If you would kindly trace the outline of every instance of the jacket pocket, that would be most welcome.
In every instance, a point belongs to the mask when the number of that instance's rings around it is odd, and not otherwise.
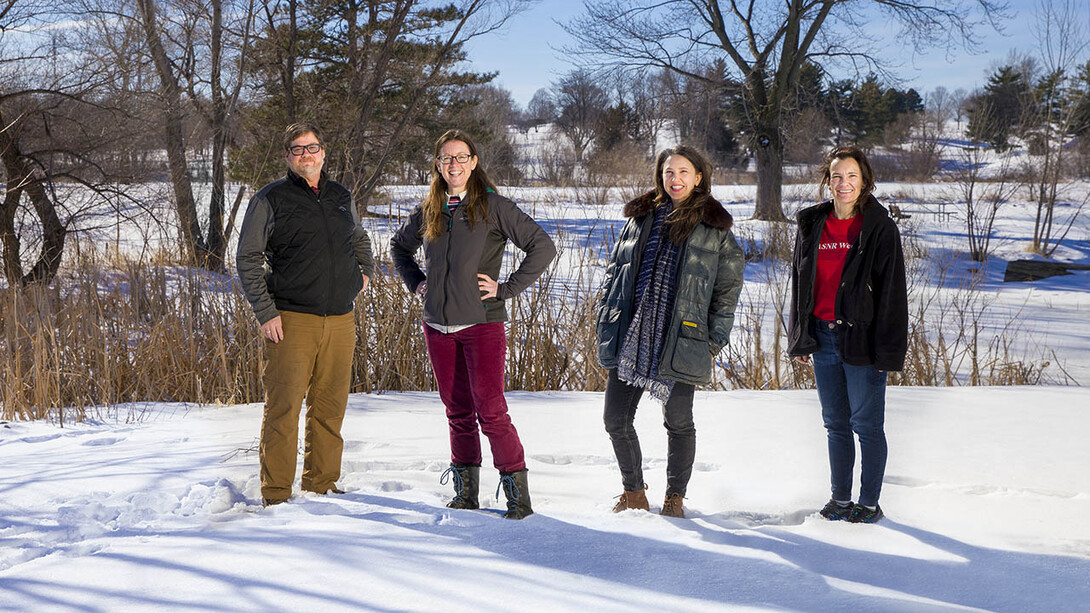
[[[619,342],[618,338],[619,334],[621,309],[617,307],[603,306],[599,311],[596,330],[598,356],[600,360],[610,360],[617,354]]]
[[[855,366],[868,366],[874,364],[874,349],[872,339],[873,332],[869,323],[860,321],[841,327],[838,331],[838,340],[841,360],[847,364]]]
[[[683,319],[679,327],[677,340],[671,361],[671,366],[677,373],[691,377],[703,379],[710,374],[712,356],[710,350],[707,328],[705,324]]]

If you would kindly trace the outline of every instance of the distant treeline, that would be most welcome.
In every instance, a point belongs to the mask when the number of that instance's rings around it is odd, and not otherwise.
[[[952,121],[983,144],[1001,149],[1024,142],[1032,154],[1047,153],[1075,138],[1079,159],[1049,165],[1049,172],[1086,172],[1090,115],[1090,65],[1069,73],[1027,59],[1002,67],[979,92],[901,89],[872,74],[839,80],[827,72],[818,52],[785,73],[744,74],[721,53],[691,58],[689,63],[613,73],[569,72],[538,92],[524,110],[494,80],[497,75],[464,70],[467,43],[502,26],[526,2],[485,0],[446,5],[410,1],[385,2],[181,0],[62,0],[52,3],[18,0],[0,9],[0,183],[0,234],[3,275],[12,286],[52,280],[65,255],[66,235],[91,216],[145,205],[126,186],[157,181],[169,184],[182,257],[205,269],[224,270],[228,263],[227,245],[245,198],[227,199],[228,181],[255,188],[284,172],[279,134],[287,123],[313,121],[328,134],[327,170],[353,191],[362,214],[383,197],[382,184],[426,181],[433,139],[453,125],[475,134],[488,170],[499,184],[633,185],[647,182],[656,143],[675,139],[703,148],[727,172],[738,172],[757,159],[757,218],[783,219],[779,185],[784,164],[812,164],[829,145],[851,142],[874,150],[885,179],[932,177],[939,168],[938,141]],[[516,147],[511,127],[526,131],[547,125],[553,137],[530,153]],[[69,202],[60,185],[75,183],[97,194],[98,201]],[[589,6],[585,32],[614,18]],[[909,13],[945,22],[926,5],[912,5]]]

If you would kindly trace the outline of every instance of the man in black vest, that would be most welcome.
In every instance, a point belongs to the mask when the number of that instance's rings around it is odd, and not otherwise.
[[[374,272],[369,238],[360,224],[350,191],[322,172],[326,147],[319,130],[311,124],[294,124],[285,129],[284,144],[288,176],[265,186],[251,199],[241,227],[236,262],[243,291],[252,306],[266,340],[267,362],[263,376],[266,398],[260,441],[261,489],[264,506],[281,503],[290,498],[296,470],[299,414],[304,397],[306,402],[304,465],[301,486],[304,491],[342,493],[335,485],[340,476],[343,441],[340,432],[347,402],[356,336],[354,300]]]

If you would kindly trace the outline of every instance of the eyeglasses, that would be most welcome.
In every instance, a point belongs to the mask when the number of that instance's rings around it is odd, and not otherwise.
[[[322,150],[322,145],[318,143],[314,143],[306,145],[296,145],[287,147],[287,150],[294,156],[301,156],[304,152],[312,154],[316,154]]]
[[[436,156],[435,160],[440,164],[445,166],[451,163],[451,161],[456,161],[461,164],[467,163],[474,155],[467,153],[462,153],[452,156],[450,155]]]

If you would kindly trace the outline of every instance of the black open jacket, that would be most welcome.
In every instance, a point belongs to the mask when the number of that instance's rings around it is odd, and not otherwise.
[[[848,253],[835,305],[835,312],[841,358],[847,365],[872,366],[885,371],[899,371],[903,369],[907,349],[908,313],[904,258],[898,228],[885,209],[870,195],[870,202],[860,208],[863,221],[862,231]],[[788,351],[792,357],[814,354],[818,346],[810,331],[814,302],[814,282],[820,237],[827,218],[833,212],[833,202],[828,201],[802,210],[798,215],[798,229],[793,258]]]

